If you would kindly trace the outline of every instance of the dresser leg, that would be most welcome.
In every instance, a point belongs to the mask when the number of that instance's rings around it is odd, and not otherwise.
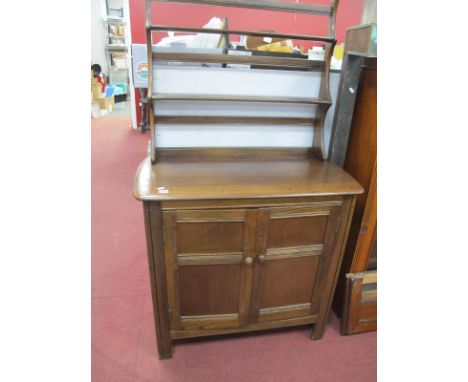
[[[172,348],[171,341],[170,339],[162,340],[159,338],[157,339],[158,343],[158,351],[159,359],[161,360],[168,359],[172,358]]]
[[[144,203],[145,227],[147,242],[148,265],[150,278],[154,320],[158,352],[160,359],[167,359],[172,357],[170,332],[169,311],[167,298],[165,272],[164,257],[161,229],[162,224],[161,217],[161,212],[159,204]]]
[[[326,322],[318,322],[312,326],[311,333],[311,340],[319,340],[323,337],[324,331],[326,324]]]
[[[171,342],[169,326],[169,322],[167,314],[162,314],[161,310],[155,309],[154,312],[154,317],[156,337],[157,347],[159,359],[168,359],[172,357],[172,346]],[[156,307],[158,303],[156,298],[155,305]]]

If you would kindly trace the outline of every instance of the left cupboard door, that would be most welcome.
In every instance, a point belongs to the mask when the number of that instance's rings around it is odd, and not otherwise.
[[[238,209],[234,210],[180,210],[163,212],[164,244],[166,267],[166,275],[170,314],[171,330],[211,330],[231,328],[237,328],[247,324],[251,300],[256,221],[257,210]]]

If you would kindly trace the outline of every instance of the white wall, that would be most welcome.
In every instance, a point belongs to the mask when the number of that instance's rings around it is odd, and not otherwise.
[[[361,24],[373,23],[377,23],[377,4],[376,0],[365,0],[364,2],[361,20]]]
[[[249,70],[221,68],[200,68],[155,66],[154,93],[169,94],[209,94],[249,96],[290,96],[306,98],[317,97],[320,84],[321,72],[313,72],[270,70]],[[309,126],[243,125],[175,125],[159,124],[155,135],[157,147],[311,147],[313,139],[313,128]],[[313,118],[316,114],[316,106],[305,104],[282,104],[220,101],[214,102],[170,101],[157,101],[155,108],[157,115],[178,115],[201,116],[205,115],[230,116],[256,116]],[[325,149],[329,146],[332,124],[340,73],[332,72],[330,76],[330,88],[333,104],[327,115],[324,132]]]
[[[124,7],[124,13],[125,11],[124,1],[122,0],[108,0],[108,4],[109,8],[117,9],[123,7]]]
[[[104,14],[105,10],[105,4],[104,0],[91,0],[91,56],[92,64],[96,63],[100,65],[104,73],[108,74],[105,47],[107,32],[104,24],[102,18]]]

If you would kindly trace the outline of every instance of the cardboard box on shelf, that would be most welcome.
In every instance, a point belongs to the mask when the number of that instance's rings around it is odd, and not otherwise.
[[[275,38],[256,36],[248,36],[246,40],[246,48],[249,50],[254,50],[260,46],[267,44],[283,41],[285,39],[281,38]],[[273,31],[266,31],[269,32],[275,32]]]
[[[258,52],[259,51],[280,52],[287,53],[292,53],[294,49],[294,45],[292,41],[293,40],[284,40],[282,41],[276,42],[264,45],[257,47]]]

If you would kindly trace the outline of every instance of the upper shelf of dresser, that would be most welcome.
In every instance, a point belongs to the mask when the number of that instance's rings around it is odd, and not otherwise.
[[[181,150],[169,150],[161,156],[156,164],[151,164],[150,158],[146,158],[139,166],[134,182],[134,195],[136,199],[145,201],[152,200],[196,200],[283,197],[358,194],[364,192],[360,184],[338,166],[302,155],[290,156],[286,150],[283,156],[278,149],[273,156],[266,150],[257,155],[244,155],[242,151],[225,153],[226,150],[211,150],[209,155],[202,155],[199,151]]]

